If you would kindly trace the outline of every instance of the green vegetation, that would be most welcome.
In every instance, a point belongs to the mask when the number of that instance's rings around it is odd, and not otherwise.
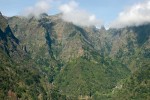
[[[147,59],[147,61],[143,61],[142,67],[141,67],[131,75],[128,79],[124,80],[123,84],[122,82],[122,86],[121,88],[116,90],[113,96],[115,100],[121,100],[119,99],[128,100],[148,100],[150,97],[150,63],[148,61]]]
[[[72,61],[62,68],[61,72],[60,73],[56,78],[54,82],[55,82],[56,86],[58,86],[62,93],[63,94],[70,96],[87,96],[92,97],[93,95],[100,94],[106,94],[110,92],[115,86],[118,80],[122,79],[128,76],[129,75],[129,71],[127,67],[123,65],[116,61],[111,61],[111,59],[105,59],[102,64],[101,61],[87,60],[86,59],[82,57]]]

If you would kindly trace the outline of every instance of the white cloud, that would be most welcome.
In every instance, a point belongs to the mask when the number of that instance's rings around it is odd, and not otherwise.
[[[102,23],[100,20],[96,19],[96,16],[92,14],[91,14],[84,10],[80,8],[79,7],[78,3],[74,1],[70,1],[69,3],[61,5],[59,8],[59,9],[62,13],[62,19],[65,21],[74,23],[75,25],[84,26],[93,26],[93,25],[97,26],[101,26],[101,22]]]
[[[110,27],[113,28],[121,28],[129,26],[137,26],[142,25],[148,23],[150,23],[150,0],[147,1],[142,3],[140,3],[136,4],[129,8],[124,10],[125,11],[121,12],[116,20],[110,24]]]
[[[50,2],[53,0],[38,0],[38,2],[33,6],[26,8],[22,13],[22,15],[27,17],[30,16],[35,16],[37,19],[41,13],[45,13],[48,12],[49,8],[50,10]]]

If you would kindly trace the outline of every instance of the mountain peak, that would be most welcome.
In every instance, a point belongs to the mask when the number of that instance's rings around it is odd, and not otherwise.
[[[4,32],[6,27],[8,26],[8,22],[7,21],[4,17],[0,11],[0,29]]]
[[[2,16],[1,10],[0,12],[0,16]]]
[[[46,13],[41,13],[40,16],[40,18],[44,18],[48,16],[48,14]]]

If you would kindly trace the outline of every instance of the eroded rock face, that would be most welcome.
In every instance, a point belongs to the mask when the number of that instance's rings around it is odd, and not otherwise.
[[[20,59],[21,58],[26,55],[25,51],[22,50],[20,44],[19,46],[19,41],[14,35],[8,23],[7,19],[5,19],[2,15],[1,13],[0,18],[0,48],[9,56],[13,58],[11,59],[16,59],[16,61]]]

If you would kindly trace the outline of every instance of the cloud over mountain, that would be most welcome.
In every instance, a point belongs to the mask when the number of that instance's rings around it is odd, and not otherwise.
[[[110,27],[113,28],[121,28],[129,26],[137,26],[142,25],[148,23],[150,23],[150,0],[140,3],[134,5],[127,9],[126,9],[120,13],[117,19],[110,24]]]
[[[49,12],[47,11],[50,10],[50,4],[52,0],[38,0],[38,2],[34,5],[30,7],[27,7],[22,13],[22,15],[27,17],[30,16],[34,16],[38,18],[41,13]]]
[[[78,3],[74,1],[70,1],[69,3],[64,4],[59,7],[59,10],[62,12],[63,16],[62,14],[62,19],[65,21],[74,23],[75,25],[86,26],[93,26],[93,25],[97,26],[101,26],[102,23],[101,20],[95,18],[97,17],[93,14],[91,14],[84,10],[80,8]]]

